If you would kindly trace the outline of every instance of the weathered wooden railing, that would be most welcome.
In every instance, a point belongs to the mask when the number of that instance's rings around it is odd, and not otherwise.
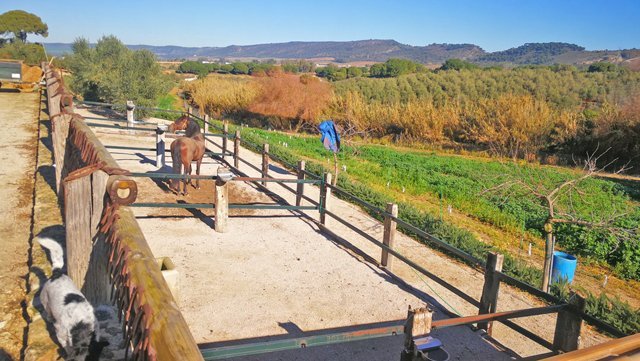
[[[73,113],[72,97],[66,92],[60,73],[44,64],[47,87],[48,107],[52,125],[52,135],[56,173],[56,187],[64,209],[67,251],[67,266],[69,275],[93,304],[105,303],[111,300],[117,304],[123,324],[124,333],[134,359],[165,360],[202,360],[202,355],[161,274],[160,269],[132,213],[126,205],[134,201],[137,190],[136,182],[126,176],[127,171],[122,170],[89,128],[82,117]]]

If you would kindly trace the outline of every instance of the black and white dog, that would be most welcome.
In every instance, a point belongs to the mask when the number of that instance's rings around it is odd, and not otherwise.
[[[53,268],[51,278],[46,282],[41,291],[40,298],[46,314],[45,319],[53,323],[58,342],[64,349],[66,354],[65,361],[97,361],[102,351],[109,343],[105,341],[99,341],[99,325],[94,314],[94,309],[66,274],[62,270],[64,263],[63,250],[60,244],[51,238],[37,238],[40,245],[49,250]]]

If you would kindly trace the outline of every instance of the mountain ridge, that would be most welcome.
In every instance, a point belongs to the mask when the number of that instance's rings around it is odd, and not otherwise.
[[[224,47],[185,47],[173,45],[162,46],[142,45],[126,45],[133,50],[145,49],[151,51],[162,60],[183,59],[187,60],[200,59],[324,59],[338,63],[359,62],[383,62],[391,58],[405,58],[425,64],[440,64],[449,59],[456,58],[480,64],[546,65],[555,64],[587,64],[598,61],[606,61],[621,63],[640,56],[640,49],[608,50],[587,50],[579,45],[561,42],[529,43],[502,51],[487,52],[478,45],[470,44],[458,44],[434,43],[423,46],[416,46],[404,44],[391,39],[369,39],[353,41],[323,41],[311,42],[299,41],[246,45],[231,45]],[[61,43],[44,43],[50,54],[59,56],[67,52],[71,52],[71,44]]]

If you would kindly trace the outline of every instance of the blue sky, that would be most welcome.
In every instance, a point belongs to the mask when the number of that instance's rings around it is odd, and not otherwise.
[[[372,39],[393,39],[406,44],[422,46],[433,43],[473,43],[488,51],[504,50],[530,42],[569,42],[583,46],[590,50],[640,48],[640,0],[538,0],[534,1],[516,0],[448,0],[444,1],[412,0],[369,0],[275,1],[243,0],[212,1],[115,0],[102,2],[87,0],[0,0],[0,13],[10,10],[19,9],[34,13],[49,25],[49,37],[45,39],[32,36],[28,40],[50,42],[71,42],[80,36],[94,42],[104,35],[114,35],[127,44],[198,46],[244,45],[293,41],[342,41]]]

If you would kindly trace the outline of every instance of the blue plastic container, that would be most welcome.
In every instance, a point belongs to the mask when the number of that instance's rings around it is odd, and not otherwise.
[[[551,278],[552,282],[557,282],[562,279],[567,279],[570,284],[573,280],[577,264],[577,258],[574,256],[564,252],[558,251],[554,251],[552,263],[552,273]]]

